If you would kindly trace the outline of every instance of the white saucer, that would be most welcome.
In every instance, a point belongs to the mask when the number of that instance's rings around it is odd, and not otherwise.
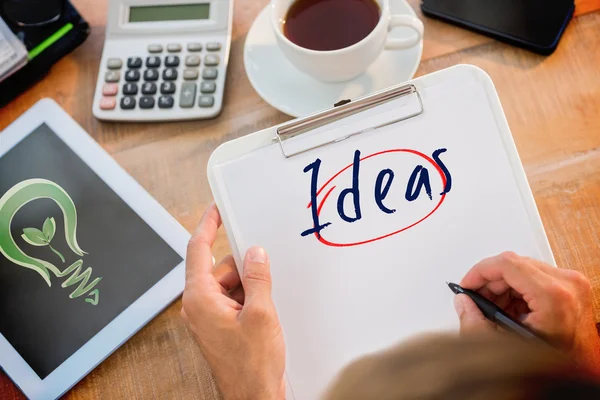
[[[244,50],[244,62],[247,75],[256,92],[268,103],[278,110],[295,117],[307,115],[317,111],[330,108],[341,99],[353,99],[411,79],[418,68],[422,53],[422,43],[407,50],[384,50],[381,54],[365,73],[350,81],[338,83],[325,83],[306,75],[291,64],[277,46],[270,19],[270,6],[266,6],[255,20],[246,38]],[[415,15],[414,10],[403,0],[390,0],[390,9],[392,14],[404,14]],[[396,39],[416,35],[412,29],[402,27],[393,29],[390,35]]]

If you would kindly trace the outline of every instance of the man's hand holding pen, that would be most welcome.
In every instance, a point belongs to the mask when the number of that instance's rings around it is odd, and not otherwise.
[[[464,288],[474,290],[493,302],[513,318],[521,322],[555,347],[569,352],[600,374],[600,341],[594,322],[591,287],[589,282],[581,273],[572,270],[556,268],[534,259],[519,256],[511,252],[507,252],[485,259],[472,267],[459,284]],[[497,325],[486,319],[474,302],[465,295],[456,295],[455,306],[460,319],[461,334],[465,334],[499,330]]]

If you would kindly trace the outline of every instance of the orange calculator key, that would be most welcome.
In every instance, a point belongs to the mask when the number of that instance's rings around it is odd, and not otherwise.
[[[100,109],[105,110],[111,110],[115,108],[116,104],[116,98],[114,97],[103,97],[100,101]]]

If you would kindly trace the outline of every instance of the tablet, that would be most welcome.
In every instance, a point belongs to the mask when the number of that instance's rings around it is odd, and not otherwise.
[[[37,103],[0,134],[0,366],[29,399],[55,399],[63,394],[182,293],[185,277],[184,259],[189,233],[100,147],[79,125],[52,100],[44,99]]]

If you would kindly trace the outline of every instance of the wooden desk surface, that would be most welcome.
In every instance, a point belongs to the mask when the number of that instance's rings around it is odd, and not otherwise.
[[[496,85],[559,267],[580,270],[588,276],[594,288],[594,306],[596,321],[600,321],[600,255],[598,240],[600,233],[600,81],[598,73],[600,62],[600,0],[581,0],[577,2],[577,16],[567,29],[558,49],[551,57],[543,57],[446,24],[421,17],[426,25],[423,59],[417,74],[422,75],[459,63],[470,63],[481,67],[489,73]],[[92,33],[84,44],[53,67],[48,76],[0,111],[0,129],[4,128],[41,98],[52,97],[188,230],[193,230],[211,199],[205,168],[209,155],[221,143],[290,119],[268,105],[256,94],[245,75],[242,56],[245,37],[254,19],[268,0],[235,1],[232,47],[223,113],[215,120],[157,124],[123,124],[99,122],[91,115],[92,100],[104,38],[107,6],[107,0],[73,0],[75,5],[92,26]],[[177,301],[138,333],[71,390],[66,397],[71,399],[120,398],[218,399],[219,395],[208,368],[179,314],[181,303]],[[0,372],[0,397],[7,400],[24,398],[11,381]],[[215,256],[219,259],[230,251],[225,235],[222,231],[215,247]],[[419,0],[409,0],[417,11]]]

